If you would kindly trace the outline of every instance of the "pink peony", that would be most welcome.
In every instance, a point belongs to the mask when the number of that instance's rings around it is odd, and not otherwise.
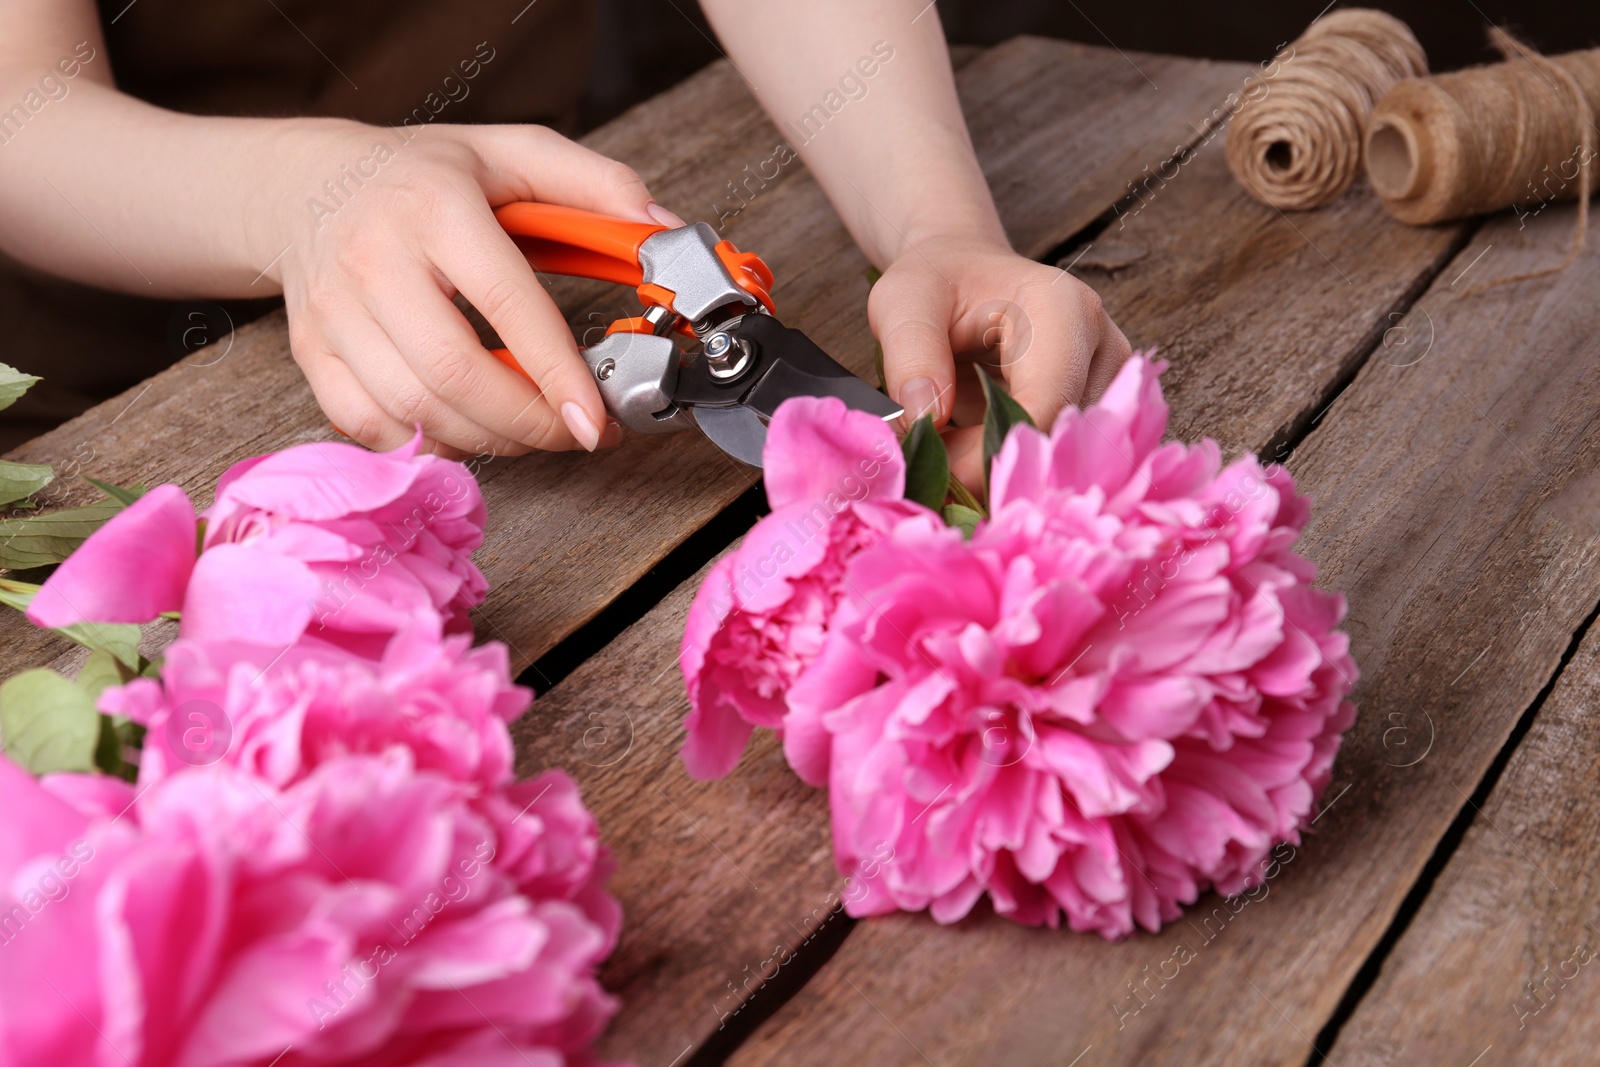
[[[56,775],[37,780],[0,758],[0,895],[0,1062],[141,1067],[298,1067],[315,1064],[435,1067],[469,1063],[513,1067],[593,1064],[586,1047],[616,1008],[594,976],[615,935],[585,910],[569,883],[588,889],[590,880],[552,877],[550,869],[582,858],[573,815],[582,808],[571,782],[555,771],[504,799],[522,812],[510,823],[486,816],[469,801],[474,787],[414,767],[405,747],[383,754],[333,756],[284,789],[225,764],[185,770],[140,789],[98,775]]]
[[[219,481],[215,502],[206,512],[202,549],[196,561],[197,522],[190,501],[177,486],[160,486],[113,518],[64,562],[40,590],[27,614],[38,625],[56,627],[84,621],[142,623],[165,611],[181,611],[184,636],[278,646],[290,644],[305,634],[375,657],[391,635],[421,616],[438,616],[447,632],[471,632],[466,612],[483,599],[487,584],[468,556],[482,541],[485,510],[476,482],[463,465],[419,452],[420,435],[401,449],[379,455],[345,443],[310,443],[235,464]]]
[[[998,913],[1028,924],[1059,924],[1116,937],[1172,920],[1209,885],[1234,894],[1261,881],[1270,847],[1297,838],[1323,787],[1354,707],[1344,700],[1357,676],[1345,635],[1334,630],[1344,612],[1343,598],[1310,588],[1315,568],[1291,550],[1309,512],[1288,474],[1245,457],[1222,470],[1215,442],[1159,444],[1168,416],[1156,377],[1165,366],[1135,357],[1096,407],[1065,412],[1049,436],[1023,426],[1013,430],[991,472],[991,516],[967,543],[956,530],[903,522],[849,560],[827,643],[788,692],[785,749],[803,779],[830,787],[837,864],[863,887],[850,909],[856,915],[928,908],[940,923],[960,920],[986,891]]]
[[[598,839],[598,827],[568,776],[554,770],[535,780],[514,782],[513,746],[507,725],[531,705],[532,692],[510,682],[507,649],[497,642],[471,648],[465,634],[440,638],[436,631],[418,628],[397,634],[379,662],[310,641],[273,656],[260,646],[220,644],[181,638],[169,646],[159,682],[143,678],[104,691],[99,702],[102,712],[123,715],[146,727],[137,782],[146,787],[193,768],[225,763],[278,788],[290,787],[337,758],[404,751],[410,764],[466,786],[465,801],[497,831],[502,863],[529,892],[577,902],[613,945],[622,919],[620,907],[603,888],[613,864]]]
[[[893,430],[877,417],[847,409],[839,399],[795,398],[784,403],[770,424],[763,460],[771,513],[759,521],[738,547],[713,565],[690,610],[679,657],[691,705],[682,757],[690,774],[701,779],[729,774],[744,750],[754,725],[782,730],[787,688],[821,649],[832,612],[841,594],[846,562],[901,521],[920,516],[936,523],[931,511],[904,500],[905,464]]]
[[[124,715],[148,728],[140,760],[140,783],[150,783],[189,766],[226,760],[278,786],[288,785],[328,758],[347,753],[380,753],[397,744],[410,748],[418,767],[490,788],[511,779],[514,755],[506,724],[528,708],[532,692],[510,683],[508,652],[499,642],[471,648],[468,635],[438,636],[437,623],[416,625],[398,634],[376,662],[325,644],[305,641],[284,652],[258,645],[233,645],[182,638],[167,648],[159,682],[142,678],[104,692],[100,705],[107,713]]]

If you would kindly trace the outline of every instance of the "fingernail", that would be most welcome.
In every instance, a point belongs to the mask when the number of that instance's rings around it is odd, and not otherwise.
[[[563,420],[575,439],[588,451],[593,452],[599,444],[600,431],[592,419],[579,404],[573,401],[568,401],[562,405],[561,412]]]
[[[938,420],[939,391],[933,380],[927,377],[918,377],[905,382],[900,388],[898,401],[905,410],[908,419],[914,421],[925,415],[932,415],[934,422]]]
[[[647,205],[646,212],[659,224],[674,228],[682,227],[686,225],[685,221],[666,208],[654,202]]]
[[[622,431],[620,426],[616,421],[609,420],[600,438],[598,447],[602,449],[610,449],[619,446],[622,440]]]

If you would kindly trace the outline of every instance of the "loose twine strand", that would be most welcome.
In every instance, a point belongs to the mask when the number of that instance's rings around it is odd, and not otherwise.
[[[1302,35],[1273,59],[1273,72],[1249,79],[1243,92],[1246,103],[1228,126],[1226,160],[1239,183],[1257,199],[1281,210],[1302,210],[1323,206],[1342,194],[1360,173],[1367,122],[1379,98],[1400,79],[1427,74],[1426,55],[1406,24],[1381,11],[1354,8],[1336,11],[1312,23]]]

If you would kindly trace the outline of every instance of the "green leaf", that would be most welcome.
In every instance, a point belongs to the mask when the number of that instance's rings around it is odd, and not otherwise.
[[[54,471],[47,465],[23,464],[0,460],[0,505],[8,504],[27,497],[40,490],[54,480]]]
[[[34,384],[41,380],[39,377],[21,372],[0,362],[0,410],[9,407],[18,399]]]
[[[936,511],[943,505],[950,478],[949,460],[945,444],[933,425],[931,417],[925,415],[916,421],[901,443],[906,463],[906,482],[905,497]]]
[[[8,605],[20,611],[25,611],[41,587],[37,584],[19,581],[12,579],[0,578],[0,602]]]
[[[982,513],[964,505],[953,503],[946,505],[943,509],[942,514],[946,524],[961,530],[965,538],[970,540],[977,525],[983,518]]]
[[[123,684],[137,675],[137,669],[124,664],[113,654],[104,650],[96,650],[91,654],[76,678],[76,684],[95,701],[105,689]]]
[[[86,622],[63,627],[57,631],[77,643],[93,650],[106,652],[131,671],[138,672],[140,664],[138,646],[142,636],[141,626],[135,624]]]
[[[986,517],[987,513],[982,502],[959,479],[952,475],[949,481],[948,491],[954,502],[969,510],[976,512],[981,518]]]
[[[43,514],[0,520],[0,568],[20,570],[60,563],[124,506],[119,500],[107,499],[92,504]]]
[[[144,727],[122,716],[100,715],[100,729],[95,755],[96,765],[108,774],[115,775],[131,782],[136,781],[138,772],[138,764],[128,762],[124,757],[124,752],[130,749],[136,751],[140,749],[146,731]]]
[[[56,632],[92,650],[107,652],[131,671],[138,672],[141,663],[138,648],[142,635],[141,627],[135,624],[86,622],[59,628]],[[9,579],[0,579],[0,602],[24,612],[41,586]]]
[[[986,407],[983,437],[983,453],[986,478],[994,457],[1000,450],[1012,427],[1020,423],[1033,426],[1031,418],[1019,404],[980,368],[977,373],[985,397]]]
[[[92,771],[100,730],[100,714],[84,689],[49,669],[34,669],[15,676],[0,686],[0,733],[7,756],[36,775],[58,771]]]
[[[99,489],[112,499],[118,501],[124,506],[130,505],[143,496],[146,490],[143,484],[137,483],[131,487],[123,487],[83,475],[83,480]]]

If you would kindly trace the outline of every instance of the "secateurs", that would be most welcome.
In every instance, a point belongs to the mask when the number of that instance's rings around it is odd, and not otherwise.
[[[901,407],[832,359],[799,331],[782,325],[774,315],[770,291],[774,276],[758,255],[739,251],[704,222],[673,228],[624,220],[556,205],[522,202],[499,207],[495,215],[537,271],[594,278],[635,286],[645,311],[611,323],[603,340],[581,350],[610,413],[622,425],[640,434],[672,432],[696,426],[726,453],[747,464],[760,467],[767,423],[783,400],[801,395],[837,397],[848,406],[891,420],[901,414]],[[494,354],[514,370],[521,370],[506,349]],[[691,343],[683,350],[673,339],[674,333]]]

